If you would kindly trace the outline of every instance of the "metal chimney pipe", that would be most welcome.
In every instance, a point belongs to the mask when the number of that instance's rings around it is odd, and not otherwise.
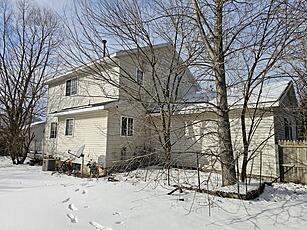
[[[106,46],[107,40],[102,40],[103,48],[103,57],[107,56],[106,55]]]

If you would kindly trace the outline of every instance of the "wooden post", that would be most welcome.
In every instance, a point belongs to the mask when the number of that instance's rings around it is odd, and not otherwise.
[[[201,191],[201,187],[200,183],[201,185],[200,178],[199,163],[199,154],[197,151],[196,155],[197,157],[196,161],[197,159],[197,169],[198,183],[198,187],[199,191]]]
[[[278,150],[279,166],[279,172],[280,182],[284,182],[284,169],[283,162],[284,164],[283,159],[283,150],[282,146],[278,143],[277,148],[278,146]]]
[[[250,172],[249,185],[251,182],[252,173],[254,162],[254,158],[252,158],[252,160]]]
[[[260,187],[262,182],[261,180],[262,178],[261,179],[262,175],[262,150],[260,150]]]
[[[84,154],[81,155],[82,159],[81,170],[81,176],[83,179],[84,175]]]
[[[240,178],[239,175],[240,177],[239,166],[239,154],[237,154],[236,158],[237,172],[237,178],[239,178]],[[238,192],[238,196],[240,193],[240,180],[238,179],[237,184],[238,184],[237,186]]]

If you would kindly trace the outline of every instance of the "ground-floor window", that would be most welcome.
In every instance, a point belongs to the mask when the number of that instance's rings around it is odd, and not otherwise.
[[[123,116],[122,118],[121,116],[121,136],[133,136],[133,131],[134,119],[132,118]]]
[[[51,122],[50,131],[50,138],[56,138],[57,136],[57,122]]]
[[[72,118],[68,118],[70,119],[66,119],[65,125],[66,123],[65,130],[65,136],[71,136],[73,135],[74,119]]]
[[[126,159],[127,149],[126,147],[122,147],[121,150],[121,157],[120,155],[121,160],[125,160]]]
[[[294,139],[292,137],[292,125],[287,118],[284,118],[284,124],[285,134],[285,138],[286,140],[290,140]]]

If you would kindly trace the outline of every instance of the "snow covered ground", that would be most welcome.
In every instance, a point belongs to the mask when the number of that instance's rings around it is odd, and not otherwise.
[[[7,159],[0,158],[0,230],[81,230],[110,229],[117,230],[124,229],[131,230],[194,229],[305,229],[307,222],[307,186],[291,184],[276,184],[272,187],[266,187],[264,194],[258,200],[250,201],[245,201],[215,197],[210,196],[211,208],[209,217],[208,195],[185,191],[183,194],[165,195],[171,188],[167,187],[160,178],[147,175],[147,182],[143,181],[144,172],[139,175],[135,172],[128,174],[121,174],[116,176],[121,182],[109,182],[105,179],[94,180],[82,179],[60,175],[53,175],[49,172],[42,172],[40,167],[22,166],[12,166]]]

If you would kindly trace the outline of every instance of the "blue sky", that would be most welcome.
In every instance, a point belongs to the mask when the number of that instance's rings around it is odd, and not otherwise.
[[[49,8],[49,7],[57,11],[61,11],[62,10],[66,7],[68,7],[73,4],[73,1],[75,0],[33,0],[33,1],[38,3],[39,5],[44,6]]]

